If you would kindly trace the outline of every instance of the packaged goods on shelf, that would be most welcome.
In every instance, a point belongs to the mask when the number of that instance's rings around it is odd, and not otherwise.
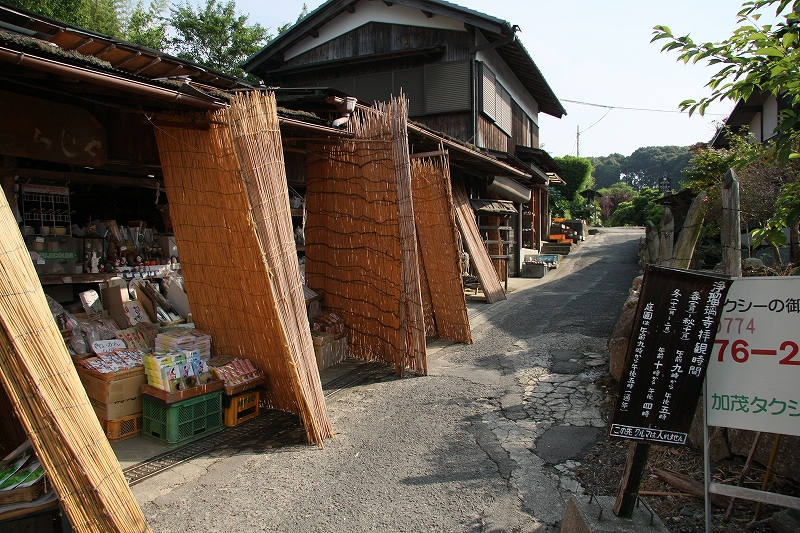
[[[211,379],[211,374],[206,360],[201,357],[199,350],[169,350],[146,355],[143,358],[146,373],[149,385],[169,392],[175,392],[208,383]]]
[[[80,361],[80,365],[88,369],[104,374],[119,372],[143,366],[143,358],[144,354],[141,350],[125,348],[123,349],[117,349],[110,352],[100,353],[95,356],[84,359]]]
[[[314,316],[311,320],[311,327],[312,331],[328,333],[341,333],[345,331],[345,325],[341,318],[333,312],[324,312]]]
[[[210,359],[211,353],[211,336],[192,328],[169,328],[156,336],[154,349],[158,352],[166,350],[195,350],[199,351],[201,359]]]
[[[248,359],[241,359],[224,355],[215,357],[209,361],[213,377],[223,381],[226,395],[230,395],[239,393],[254,387],[262,385],[265,381],[265,375]]]

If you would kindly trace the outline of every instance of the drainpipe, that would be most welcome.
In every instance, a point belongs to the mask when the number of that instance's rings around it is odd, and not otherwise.
[[[219,109],[227,106],[224,102],[183,94],[180,89],[170,89],[151,85],[142,81],[127,79],[113,73],[102,73],[79,66],[66,65],[50,59],[34,56],[0,46],[0,60],[61,76],[69,77],[91,83],[165,101],[179,103],[207,109]]]

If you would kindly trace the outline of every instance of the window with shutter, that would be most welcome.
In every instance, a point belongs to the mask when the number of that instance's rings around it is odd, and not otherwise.
[[[425,114],[446,113],[471,110],[470,70],[468,61],[456,61],[429,65],[425,66],[425,85],[426,89],[425,108]]]
[[[398,71],[394,73],[393,88],[393,95],[397,96],[403,93],[408,98],[409,104],[408,112],[410,117],[425,115],[425,83],[424,69],[420,68],[410,70]]]
[[[372,75],[360,76],[355,79],[355,96],[361,100],[371,105],[375,102],[387,102],[391,99],[392,93],[392,73],[388,72]]]

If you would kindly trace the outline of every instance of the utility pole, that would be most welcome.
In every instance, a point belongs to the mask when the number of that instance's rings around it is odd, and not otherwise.
[[[576,145],[577,147],[576,152],[577,157],[580,157],[580,127],[578,124],[577,128],[576,137]]]

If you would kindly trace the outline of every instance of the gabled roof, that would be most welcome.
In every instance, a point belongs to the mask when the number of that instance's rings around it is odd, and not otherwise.
[[[397,4],[418,9],[430,17],[437,15],[463,22],[466,26],[470,26],[481,30],[491,44],[500,39],[506,41],[495,49],[500,56],[510,67],[539,105],[540,111],[559,118],[567,113],[515,33],[518,28],[503,20],[442,0],[394,0],[389,4]],[[308,36],[317,34],[319,29],[344,12],[354,12],[360,0],[329,0],[281,34],[244,62],[242,66],[245,71],[266,78],[265,73],[283,63],[283,53]]]

